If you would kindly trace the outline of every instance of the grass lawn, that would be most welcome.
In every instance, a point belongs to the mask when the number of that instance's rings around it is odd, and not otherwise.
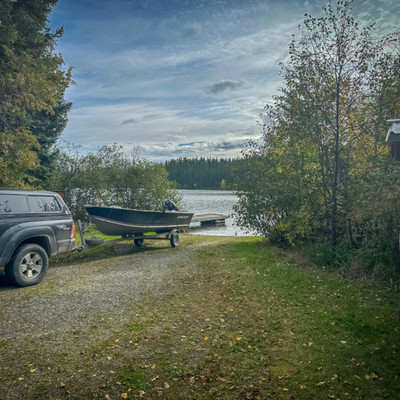
[[[116,382],[121,386],[123,398],[203,399],[400,399],[400,371],[399,294],[372,284],[340,280],[336,277],[325,273],[298,269],[288,264],[279,252],[260,239],[249,238],[234,241],[220,246],[206,246],[197,261],[199,274],[181,288],[175,295],[156,303],[144,304],[136,310],[139,319],[130,325],[121,335],[124,340],[133,339],[136,349],[127,353],[121,352],[119,365],[125,366],[116,374]]]
[[[179,252],[191,251],[193,265],[181,264],[182,277],[166,283],[172,287],[160,295],[149,295],[139,302],[133,302],[119,324],[107,316],[92,331],[96,333],[83,344],[79,359],[63,358],[48,349],[48,363],[57,363],[63,371],[68,371],[68,377],[62,377],[65,387],[57,388],[55,398],[64,399],[251,399],[400,399],[400,354],[399,293],[372,283],[341,279],[333,274],[290,265],[285,255],[259,238],[230,238],[216,239],[208,237],[184,236],[178,249],[167,249],[175,254],[179,264]],[[119,257],[116,244],[70,255],[62,262],[97,259],[102,253]],[[41,375],[37,373],[28,374],[32,385],[47,387],[53,378],[44,371]],[[0,371],[0,385],[8,385],[13,370]],[[149,251],[144,253],[150,263],[155,254]],[[149,246],[165,246],[165,243],[149,243]],[[90,397],[80,395],[85,389]],[[18,383],[16,374],[12,379]]]

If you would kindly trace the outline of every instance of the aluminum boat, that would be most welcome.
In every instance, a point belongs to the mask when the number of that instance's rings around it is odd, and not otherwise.
[[[180,229],[187,228],[191,221],[193,214],[167,210],[163,211],[158,211],[140,210],[116,207],[108,207],[87,205],[85,207],[92,221],[103,234],[111,236],[136,236],[144,233],[153,232],[159,234],[169,232],[175,229]]]

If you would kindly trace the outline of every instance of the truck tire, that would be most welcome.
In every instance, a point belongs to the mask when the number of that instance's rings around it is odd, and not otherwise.
[[[46,274],[48,266],[48,256],[44,248],[36,244],[26,244],[19,247],[15,252],[8,265],[5,267],[5,271],[7,278],[11,283],[22,287],[34,285],[42,281]]]

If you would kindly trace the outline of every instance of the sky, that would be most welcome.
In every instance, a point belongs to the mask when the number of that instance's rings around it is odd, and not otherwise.
[[[118,143],[127,152],[133,151],[146,159],[159,162],[180,157],[212,157],[223,158],[238,157],[248,141],[261,137],[260,114],[282,86],[279,63],[285,61],[292,35],[298,35],[298,26],[303,22],[305,12],[317,17],[322,14],[322,0],[59,0],[49,17],[50,26],[54,29],[63,25],[64,33],[55,51],[62,54],[66,67],[71,66],[75,84],[66,90],[65,99],[74,103],[61,140],[77,145],[82,153],[94,151],[100,146]],[[378,29],[387,33],[397,29],[400,15],[400,0],[353,0],[353,13],[356,19],[364,24],[376,23]]]

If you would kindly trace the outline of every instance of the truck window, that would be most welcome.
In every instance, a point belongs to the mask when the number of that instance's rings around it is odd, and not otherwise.
[[[28,201],[30,212],[36,213],[49,212],[58,212],[62,209],[60,205],[54,196],[29,196],[28,194]]]
[[[16,214],[25,213],[29,212],[28,206],[27,204],[25,195],[2,194],[0,194],[0,214]]]

